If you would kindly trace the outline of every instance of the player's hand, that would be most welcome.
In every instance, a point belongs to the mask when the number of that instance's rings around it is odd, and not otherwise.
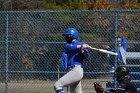
[[[83,53],[85,48],[86,48],[90,49],[91,47],[91,46],[87,44],[83,44],[82,46],[81,44],[81,52]]]
[[[96,82],[94,82],[94,88],[96,92],[97,93],[103,93],[104,91],[104,90],[101,84],[100,84]]]
[[[87,44],[83,44],[82,47],[82,49],[89,48],[90,50],[91,46]]]
[[[83,44],[81,45],[77,45],[77,48],[85,49],[86,48],[90,48],[88,49],[93,48],[89,45],[87,44]]]
[[[81,52],[83,53],[85,48],[89,48],[87,49],[93,48],[89,45],[87,44],[83,44],[81,45],[77,45],[77,48],[81,48]]]

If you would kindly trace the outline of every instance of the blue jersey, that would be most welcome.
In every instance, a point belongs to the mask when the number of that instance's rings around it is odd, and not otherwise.
[[[62,61],[63,61],[62,64],[63,65],[68,66],[66,67],[70,67],[76,65],[81,65],[81,67],[83,67],[83,63],[84,57],[81,52],[81,48],[77,48],[77,45],[81,45],[86,43],[82,42],[81,42],[77,40],[76,40],[71,43],[66,43],[65,47],[65,51],[62,56],[63,56],[64,59],[64,55],[65,57],[65,63],[63,59]],[[84,52],[87,56],[87,60],[88,58],[89,60],[90,56],[88,49],[85,49]]]
[[[118,63],[122,63],[122,56],[125,56],[123,55],[122,55],[119,48],[117,50],[113,49],[107,49],[110,51],[116,52],[118,55]],[[122,43],[121,46],[121,48],[122,46],[125,51],[128,49],[127,39],[125,38],[121,38],[120,44],[121,43]],[[111,64],[115,64],[112,62],[115,61],[115,56],[110,55],[109,63],[110,62]]]
[[[119,43],[123,43],[122,44],[121,48],[122,46],[125,52],[128,48],[127,39],[125,38],[121,38],[121,42]],[[118,57],[119,60],[118,60],[120,64],[123,60],[122,61],[123,58],[122,57],[126,55],[122,55],[120,50],[119,47],[117,51]]]

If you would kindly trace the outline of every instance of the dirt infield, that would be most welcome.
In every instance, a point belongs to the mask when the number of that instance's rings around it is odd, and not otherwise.
[[[11,93],[55,93],[54,88],[53,90],[53,86],[55,82],[55,80],[48,80],[44,81],[38,80],[25,80],[21,81],[12,81],[8,83],[8,92]],[[83,92],[86,93],[95,93],[94,89],[93,82],[100,82],[105,87],[106,80],[107,81],[111,80],[109,79],[111,78],[107,78],[105,79],[83,79],[82,82]],[[4,83],[0,83],[0,93],[4,93],[5,89],[5,85]],[[70,93],[68,89],[67,91],[68,88],[64,88],[66,92],[66,93]]]

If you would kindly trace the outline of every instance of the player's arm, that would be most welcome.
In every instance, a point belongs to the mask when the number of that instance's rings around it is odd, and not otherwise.
[[[82,45],[77,45],[77,48],[82,48],[82,49],[84,53],[84,49],[88,48],[89,50],[91,47],[91,46],[87,44],[80,44]]]
[[[90,60],[90,54],[88,50],[89,49],[84,49],[84,52],[81,52],[82,55],[85,60]]]
[[[89,60],[90,58],[90,54],[88,48],[87,49],[88,46],[84,44],[85,45],[83,49],[83,45],[81,45],[81,53],[84,59]]]
[[[123,47],[126,51],[128,49],[128,45],[126,37],[125,39],[124,37],[122,42],[125,43],[123,45]]]
[[[83,53],[85,48],[90,48],[92,47],[87,44],[82,44],[76,45],[70,44],[66,44],[65,48],[69,50],[74,50],[78,48],[82,48],[83,52],[82,50]]]
[[[66,44],[65,49],[71,51],[76,50],[77,49],[77,45],[70,44]]]
[[[81,54],[84,59],[89,60],[90,58],[90,54],[88,50],[88,48],[92,47],[87,44],[83,43],[84,44],[77,45],[77,49],[78,47],[81,51]]]

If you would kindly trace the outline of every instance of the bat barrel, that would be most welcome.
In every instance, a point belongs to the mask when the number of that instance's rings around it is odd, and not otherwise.
[[[99,51],[105,53],[117,56],[118,54],[114,52],[105,50],[103,49],[94,48],[92,47],[91,49]]]

